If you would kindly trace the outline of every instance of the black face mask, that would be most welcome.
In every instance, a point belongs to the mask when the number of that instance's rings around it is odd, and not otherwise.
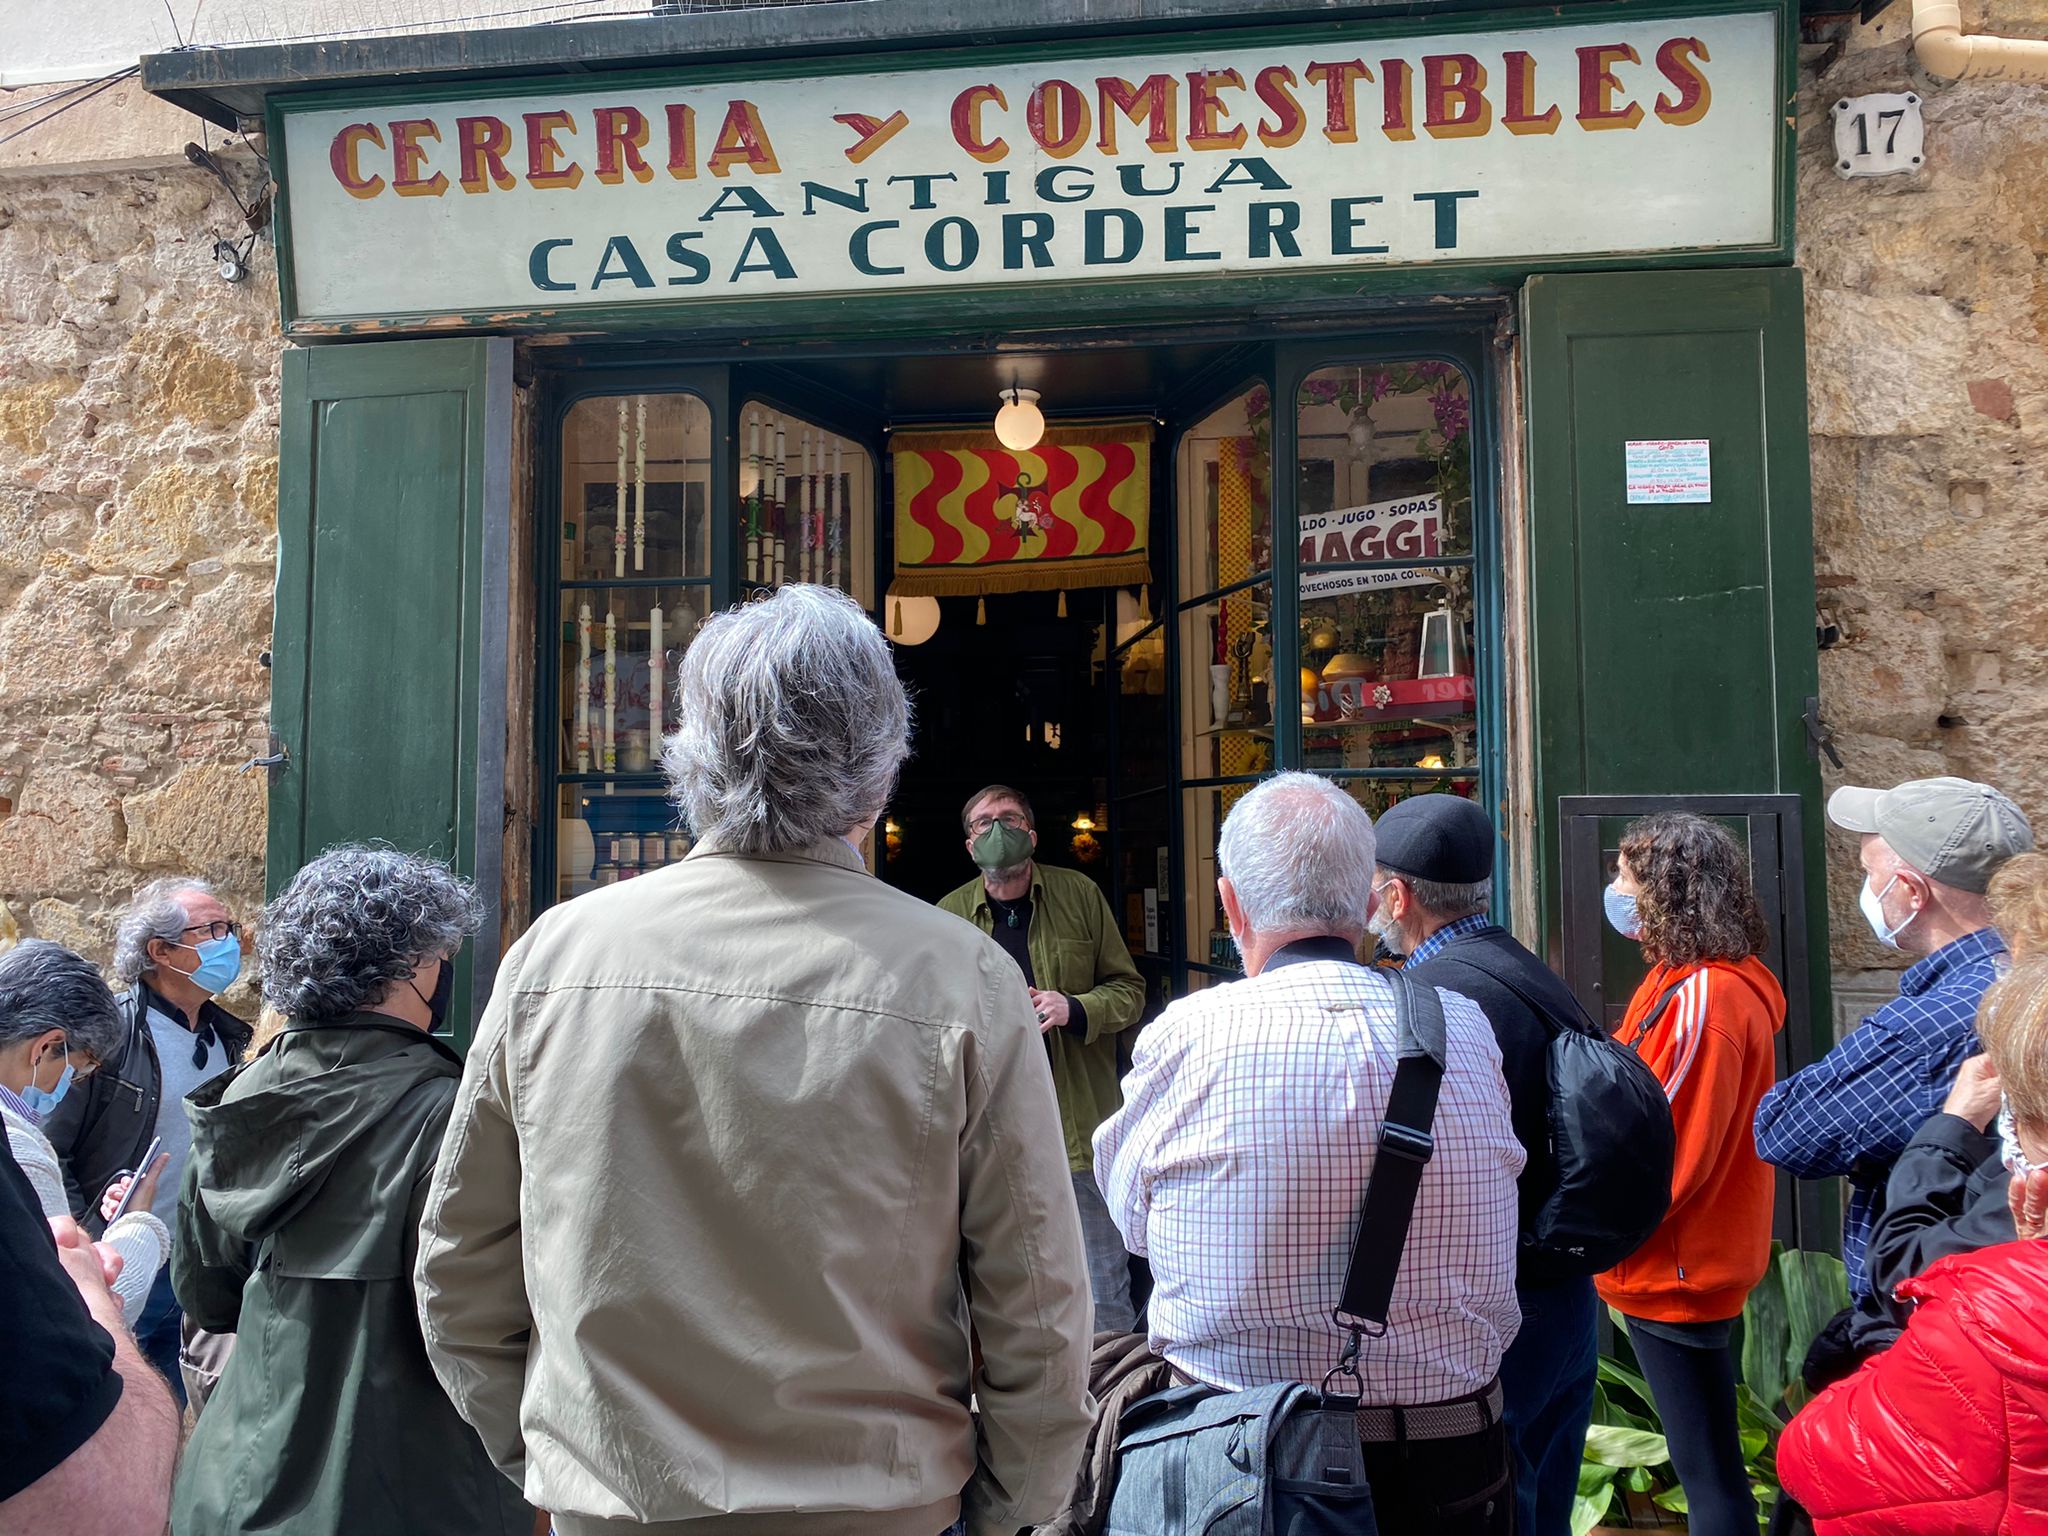
[[[454,966],[452,958],[444,958],[436,984],[431,996],[419,994],[417,986],[413,987],[415,994],[420,996],[428,1009],[431,1029],[438,1032],[443,1028],[452,998],[454,982]]]

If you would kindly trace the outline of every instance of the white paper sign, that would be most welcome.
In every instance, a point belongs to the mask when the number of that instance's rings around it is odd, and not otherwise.
[[[1630,440],[1625,443],[1626,500],[1630,504],[1675,504],[1712,502],[1712,495],[1709,439],[1686,439],[1682,440]]]
[[[1299,590],[1303,599],[1386,588],[1430,584],[1441,580],[1441,571],[1434,568],[1342,572],[1325,575],[1310,574],[1309,567],[1342,562],[1427,559],[1442,555],[1441,496],[1434,493],[1303,515],[1299,518],[1300,539],[1299,558],[1304,570]]]
[[[478,318],[589,306],[901,290],[1193,277],[1768,246],[1777,237],[1778,17],[1757,12],[1372,38],[1341,28],[1090,56],[981,63],[950,50],[944,67],[666,86],[644,82],[285,110],[283,212],[295,319],[454,315]]]

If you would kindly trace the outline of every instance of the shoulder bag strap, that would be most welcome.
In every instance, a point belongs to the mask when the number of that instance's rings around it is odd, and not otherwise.
[[[1697,972],[1689,972],[1667,987],[1641,1023],[1634,1038],[1629,1043],[1628,1048],[1639,1056],[1644,1042],[1650,1033],[1661,1021],[1676,996]]]
[[[1510,973],[1480,962],[1475,946],[1472,953],[1447,954],[1442,958],[1470,967],[1507,989],[1539,1016],[1570,1028],[1570,1020],[1559,1020],[1546,1003],[1532,995]],[[1572,1003],[1580,1024],[1586,1030],[1601,1038],[1606,1038],[1606,1032],[1590,1015],[1570,988],[1561,985],[1561,989]]]
[[[1446,1060],[1445,1021],[1438,992],[1397,972],[1382,972],[1393,986],[1398,1032],[1397,1063],[1362,1212],[1337,1309],[1337,1324],[1353,1332],[1378,1337],[1386,1331],[1388,1310],[1423,1170],[1435,1151],[1432,1127]]]

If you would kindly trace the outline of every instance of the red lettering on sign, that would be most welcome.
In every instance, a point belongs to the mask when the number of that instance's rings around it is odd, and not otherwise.
[[[1027,127],[1034,141],[1051,157],[1061,159],[1072,157],[1085,143],[1091,128],[1088,103],[1079,89],[1066,80],[1051,80],[1036,84],[1027,102],[1026,111]]]
[[[1506,102],[1501,121],[1510,133],[1520,135],[1547,135],[1555,133],[1561,120],[1561,110],[1554,104],[1540,112],[1534,110],[1536,62],[1532,54],[1517,50],[1504,54]]]
[[[1271,124],[1263,116],[1256,131],[1262,146],[1276,149],[1289,147],[1299,141],[1305,131],[1306,117],[1294,93],[1297,77],[1292,69],[1282,64],[1261,69],[1255,78],[1254,88],[1261,101],[1272,114]]]
[[[1422,61],[1424,81],[1425,129],[1433,138],[1448,139],[1484,136],[1492,124],[1492,108],[1484,93],[1488,74],[1476,58],[1469,54],[1426,55]]]
[[[1644,114],[1640,104],[1630,103],[1624,108],[1614,107],[1614,94],[1624,88],[1611,69],[1617,62],[1640,63],[1640,55],[1634,47],[1626,44],[1582,46],[1576,50],[1579,62],[1579,100],[1577,120],[1585,131],[1597,131],[1635,128]]]
[[[757,108],[746,100],[730,101],[720,133],[706,164],[712,174],[721,177],[728,175],[734,166],[743,164],[757,175],[778,174],[780,167]]]
[[[565,109],[523,114],[527,152],[527,181],[530,187],[543,190],[569,190],[579,185],[583,175],[582,168],[574,162],[564,165],[559,162],[564,148],[555,140],[555,134],[563,129],[574,134],[576,127],[573,115]]]
[[[1326,95],[1325,139],[1334,143],[1354,143],[1358,136],[1355,89],[1358,79],[1372,84],[1375,77],[1361,59],[1341,62],[1311,62],[1304,73],[1311,84],[1323,84]]]
[[[456,121],[456,137],[459,153],[460,184],[467,194],[484,194],[494,186],[501,191],[513,190],[517,180],[504,164],[504,157],[511,149],[512,137],[509,125],[493,116],[459,117]]]
[[[1099,149],[1108,156],[1117,154],[1116,119],[1118,113],[1136,124],[1142,116],[1146,126],[1146,146],[1155,153],[1171,152],[1178,147],[1177,128],[1179,80],[1172,74],[1153,74],[1137,85],[1116,77],[1100,77],[1095,81],[1098,95]]]
[[[330,165],[337,180],[350,195],[359,199],[369,199],[381,192],[386,184],[381,176],[363,174],[359,162],[360,145],[367,141],[381,150],[385,147],[385,139],[374,123],[349,124],[338,132],[330,147]]]
[[[1659,48],[1656,62],[1660,71],[1679,90],[1676,99],[1659,93],[1654,111],[1659,119],[1674,126],[1688,126],[1698,122],[1706,115],[1711,103],[1711,86],[1698,64],[1711,61],[1705,46],[1698,38],[1682,37],[1669,40]]]
[[[628,173],[641,185],[651,181],[654,173],[641,154],[649,138],[649,126],[643,113],[633,106],[597,108],[594,113],[594,131],[596,138],[596,176],[599,181],[608,185],[621,185]]]
[[[1230,116],[1230,107],[1220,99],[1223,89],[1243,90],[1245,84],[1241,73],[1234,69],[1191,71],[1187,76],[1190,91],[1187,148],[1192,151],[1211,151],[1241,148],[1246,141],[1247,131],[1242,124],[1226,129],[1221,125]]]

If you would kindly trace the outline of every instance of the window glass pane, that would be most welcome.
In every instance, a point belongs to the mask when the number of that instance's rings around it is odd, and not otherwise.
[[[1471,553],[1470,387],[1462,372],[1445,362],[1415,361],[1325,367],[1308,376],[1297,395],[1299,533],[1302,565],[1356,561],[1417,560]]]
[[[739,476],[738,541],[743,581],[766,588],[800,581],[835,586],[850,593],[865,607],[872,607],[874,465],[864,448],[832,431],[757,401],[750,401],[740,410],[741,451]]]
[[[1273,767],[1272,665],[1270,583],[1262,582],[1181,611],[1181,644],[1183,777],[1193,779],[1264,773]]]
[[[659,772],[660,737],[674,722],[675,664],[706,615],[709,588],[627,587],[571,590],[561,593],[559,663],[562,682],[557,758],[562,773],[639,774]],[[663,706],[658,716],[649,708],[658,675]],[[612,677],[608,710],[606,672],[609,655]],[[654,665],[658,641],[660,666]]]
[[[1373,768],[1467,769],[1478,765],[1470,569],[1303,574],[1299,654],[1304,767],[1322,770]]]
[[[1214,591],[1271,568],[1271,407],[1269,390],[1259,383],[1201,421],[1182,438],[1177,455],[1177,512],[1181,534],[1181,592],[1183,598]]]
[[[1375,819],[1400,801],[1416,795],[1435,793],[1458,795],[1468,799],[1477,797],[1479,785],[1475,777],[1440,776],[1409,779],[1369,778],[1348,778],[1336,776],[1340,786],[1363,806]]]
[[[556,900],[565,900],[597,886],[632,878],[681,859],[692,846],[662,783],[641,783],[609,786],[592,783],[561,784],[558,795]]]
[[[1118,888],[1122,894],[1124,939],[1133,954],[1167,955],[1170,947],[1171,924],[1174,920],[1169,852],[1169,797],[1163,790],[1121,802],[1112,811],[1117,820]]]
[[[1187,907],[1186,960],[1233,969],[1239,962],[1229,938],[1228,924],[1217,891],[1216,845],[1227,812],[1253,785],[1238,785],[1184,790],[1183,827]]]
[[[704,578],[710,574],[709,502],[711,458],[711,417],[707,405],[694,394],[672,393],[597,397],[573,405],[563,428],[562,576],[567,581],[663,578]]]

